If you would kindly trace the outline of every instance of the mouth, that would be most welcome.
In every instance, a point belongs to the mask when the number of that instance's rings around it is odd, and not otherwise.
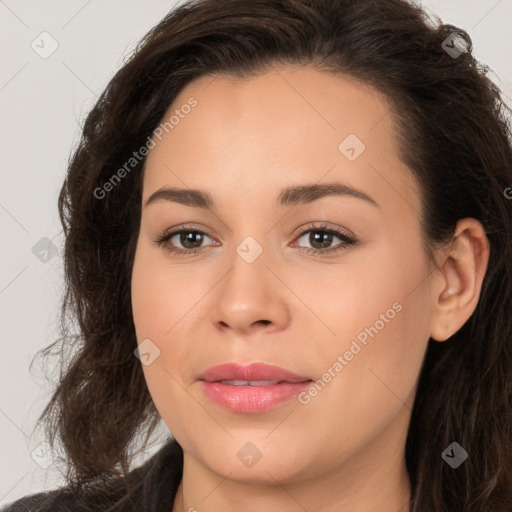
[[[277,407],[306,389],[311,384],[312,379],[306,376],[301,376],[277,366],[260,363],[256,363],[246,366],[231,363],[227,363],[209,368],[198,377],[204,392],[215,403],[234,412],[245,413],[261,413]]]
[[[219,382],[223,384],[235,386],[272,386],[284,381],[280,381],[274,380],[275,381],[267,380],[255,381],[235,380],[224,380]]]

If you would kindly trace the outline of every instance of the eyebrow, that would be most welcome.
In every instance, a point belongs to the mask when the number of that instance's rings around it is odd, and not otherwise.
[[[376,207],[380,208],[377,202],[371,197],[362,191],[347,185],[340,183],[334,182],[332,183],[292,186],[281,190],[276,202],[277,206],[283,207],[288,206],[295,206],[299,204],[306,204],[328,196],[348,196],[357,198],[363,200]],[[216,206],[212,197],[207,191],[195,189],[186,189],[163,187],[150,195],[145,204],[145,207],[158,202],[167,201],[174,202],[188,206],[212,210]]]

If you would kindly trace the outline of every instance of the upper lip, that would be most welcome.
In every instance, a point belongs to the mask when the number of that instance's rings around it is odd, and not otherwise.
[[[209,368],[198,377],[200,381],[215,382],[227,380],[262,381],[272,381],[296,383],[311,380],[309,377],[301,376],[293,373],[278,366],[261,363],[253,363],[245,366],[233,363],[227,363],[214,366]]]

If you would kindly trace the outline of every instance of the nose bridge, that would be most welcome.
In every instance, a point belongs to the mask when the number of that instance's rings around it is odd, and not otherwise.
[[[216,300],[214,321],[230,326],[234,329],[243,331],[250,328],[255,323],[275,324],[280,326],[287,321],[288,313],[285,298],[279,287],[279,282],[266,265],[272,266],[268,241],[258,241],[254,235],[248,235],[235,246],[229,271],[220,284]],[[256,236],[259,238],[263,237],[264,233]]]
[[[262,235],[258,236],[261,243],[252,235],[248,235],[234,247],[234,253],[231,259],[231,269],[229,273],[226,277],[226,281],[223,287],[223,293],[228,294],[242,303],[245,301],[250,301],[254,304],[260,301],[265,301],[265,297],[269,294],[269,288],[273,287],[268,277],[272,277],[266,266],[270,263],[268,244],[261,240]]]

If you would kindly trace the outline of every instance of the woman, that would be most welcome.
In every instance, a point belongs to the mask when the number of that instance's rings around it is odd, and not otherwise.
[[[43,415],[52,444],[59,437],[68,457],[68,487],[19,499],[4,510],[120,510],[187,511],[335,510],[396,512],[510,511],[512,507],[512,340],[511,143],[506,108],[498,91],[472,56],[469,35],[449,25],[432,25],[419,8],[401,0],[255,0],[201,0],[181,5],[149,32],[125,66],[117,73],[89,115],[60,195],[59,206],[66,237],[65,264],[67,283],[63,315],[71,308],[80,323],[80,346],[70,335],[63,337],[75,354]],[[140,468],[130,469],[132,442],[142,433],[150,434],[161,418],[174,436]]]

